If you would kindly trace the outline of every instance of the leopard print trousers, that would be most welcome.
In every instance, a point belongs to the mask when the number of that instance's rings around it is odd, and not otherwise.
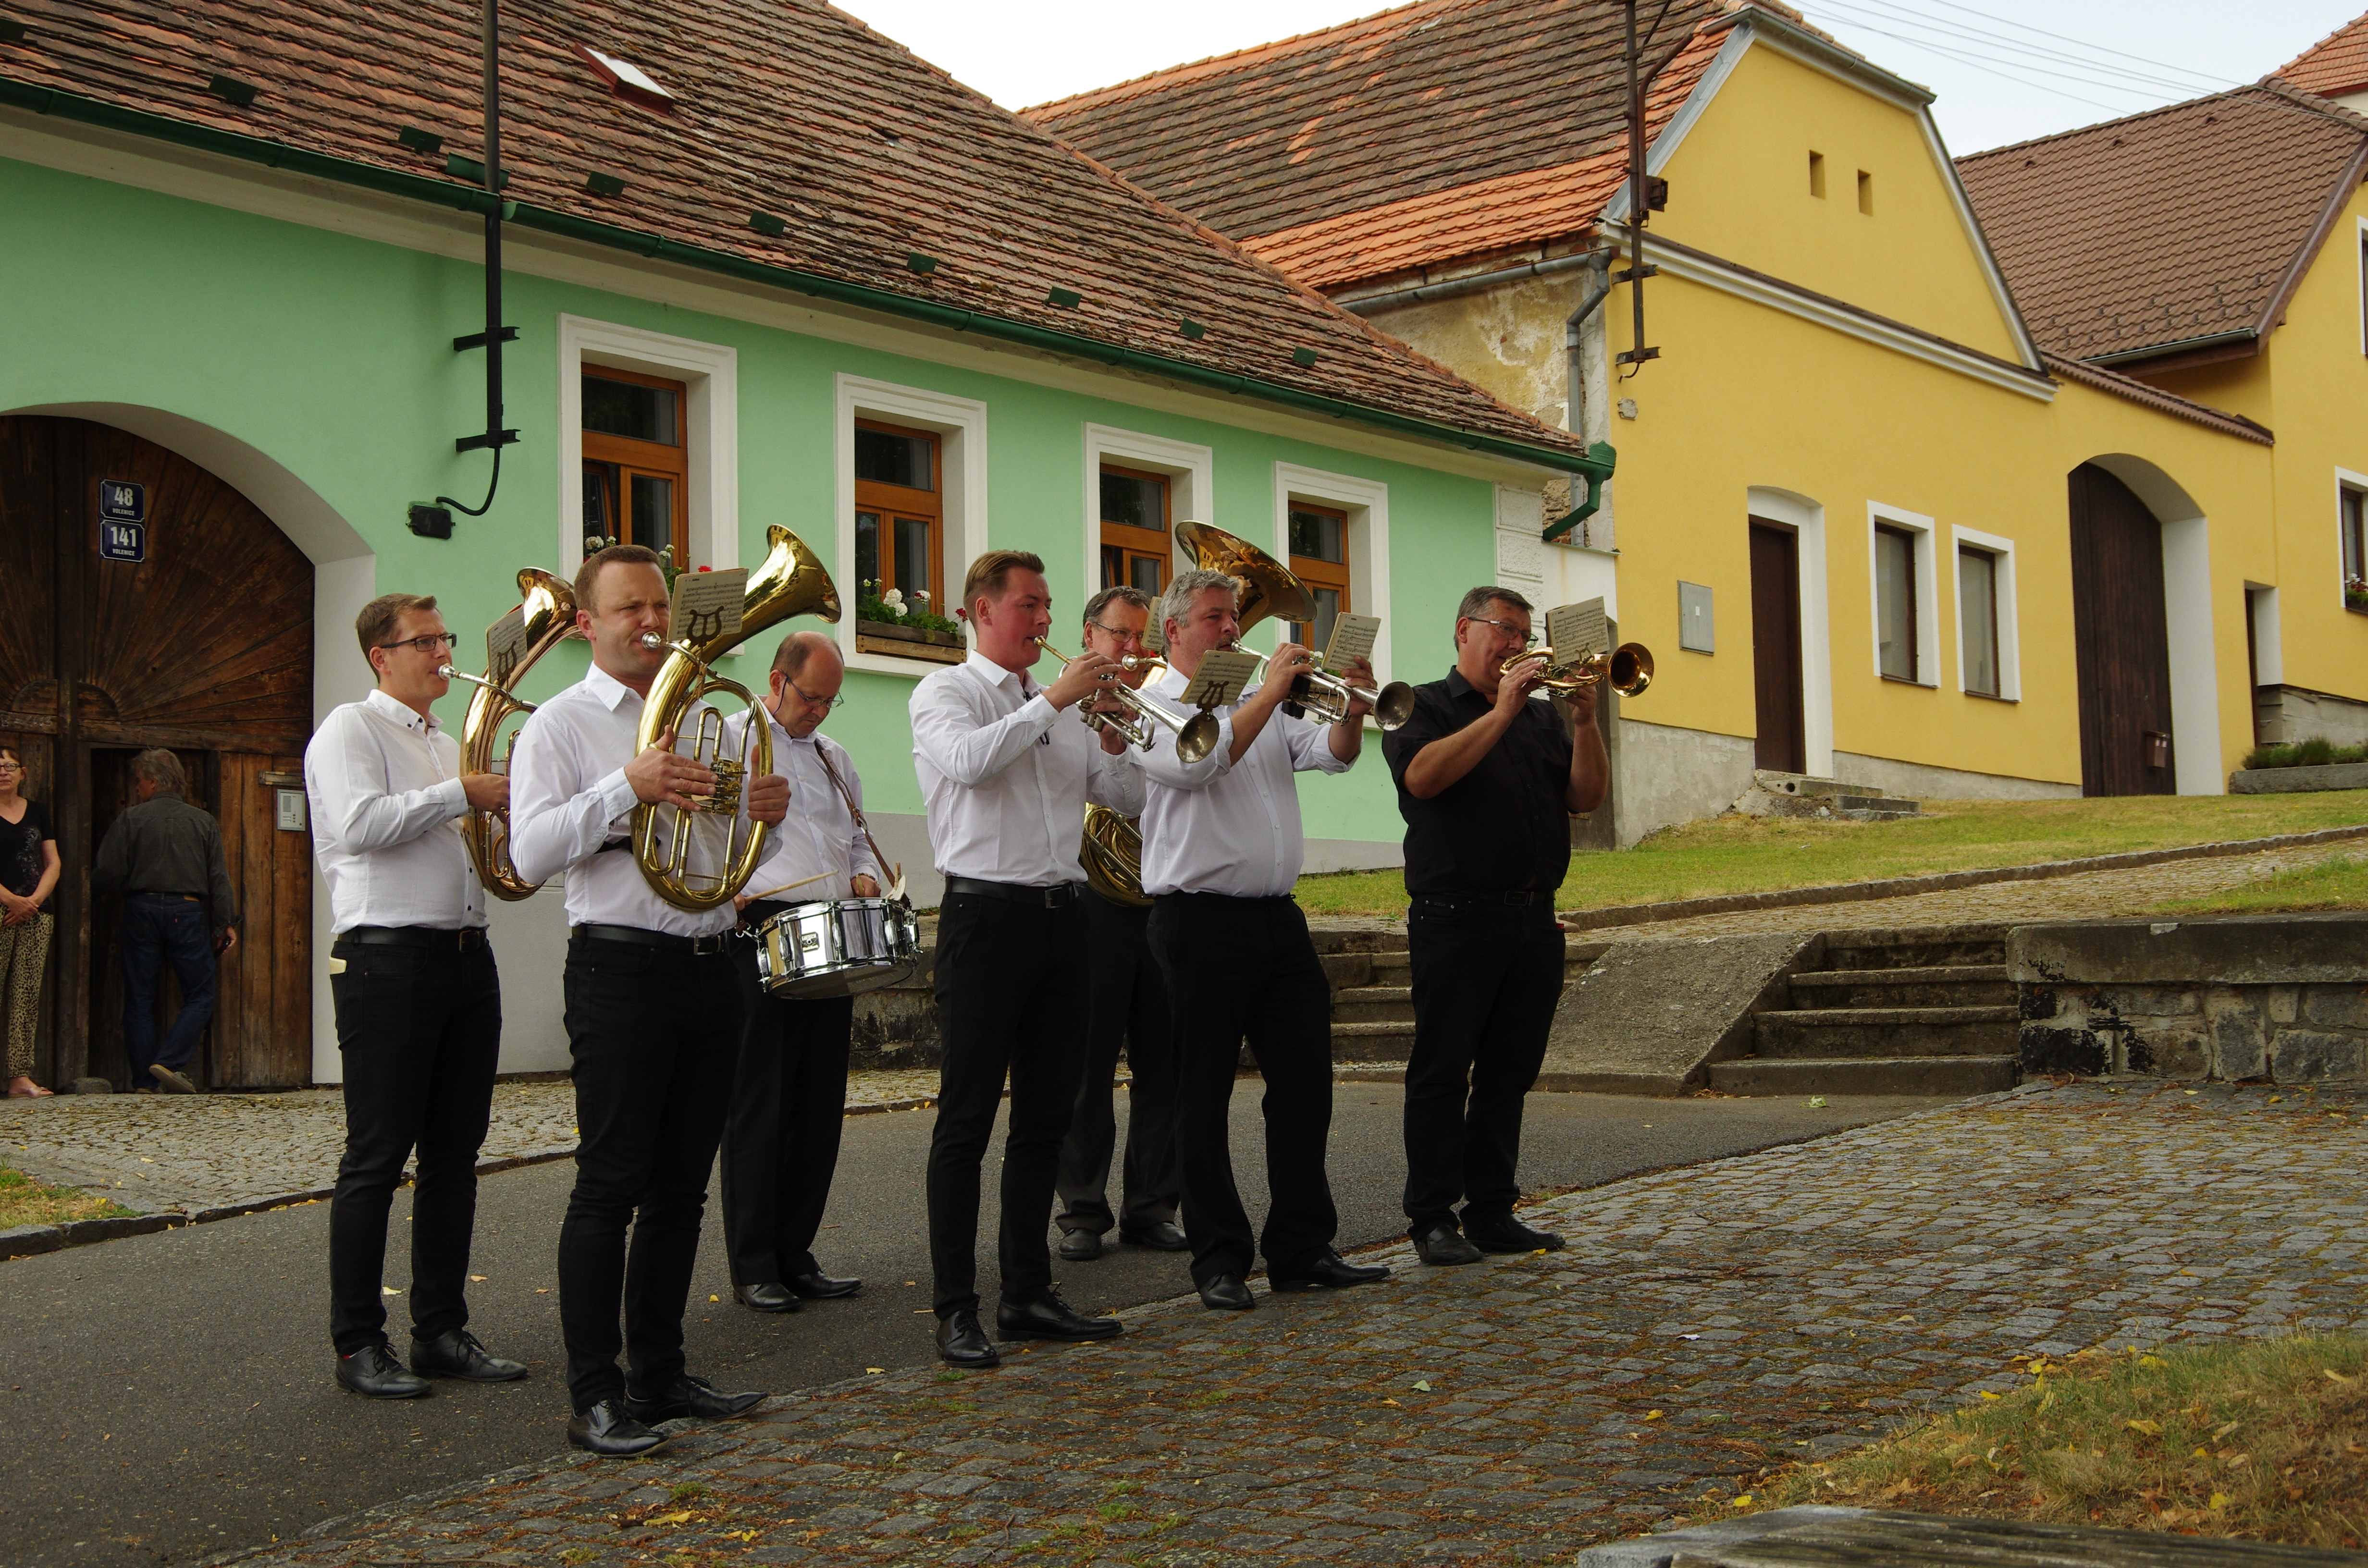
[[[6,1074],[11,1078],[32,1075],[35,1069],[35,1048],[46,959],[54,918],[43,912],[29,922],[0,927],[0,991],[5,991],[5,1025],[6,1035]]]

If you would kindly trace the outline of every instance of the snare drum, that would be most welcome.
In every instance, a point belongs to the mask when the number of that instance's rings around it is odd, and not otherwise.
[[[758,982],[770,995],[785,999],[808,999],[853,995],[898,983],[913,973],[920,962],[918,927],[914,910],[906,900],[873,898],[813,902],[792,905],[763,921],[756,929]]]

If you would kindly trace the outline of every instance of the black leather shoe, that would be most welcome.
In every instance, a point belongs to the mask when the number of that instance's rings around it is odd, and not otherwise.
[[[1077,1229],[1065,1232],[1056,1248],[1057,1255],[1065,1261],[1076,1262],[1096,1261],[1103,1256],[1104,1246],[1100,1234],[1088,1230]]]
[[[1116,1318],[1086,1316],[1073,1310],[1055,1291],[1048,1290],[1032,1300],[1016,1302],[1007,1299],[998,1305],[996,1315],[998,1335],[1005,1339],[1036,1339],[1064,1341],[1099,1340],[1121,1335],[1123,1326]]]
[[[571,1446],[605,1457],[629,1457],[649,1451],[666,1442],[668,1436],[654,1431],[628,1413],[626,1400],[613,1396],[572,1417],[566,1426],[566,1437]]]
[[[975,1310],[961,1310],[939,1319],[935,1335],[937,1351],[941,1359],[953,1366],[964,1368],[990,1368],[999,1364],[1000,1354],[984,1333]]]
[[[518,1381],[528,1377],[529,1369],[524,1364],[492,1356],[472,1332],[458,1328],[427,1340],[413,1341],[410,1362],[412,1371],[423,1377],[448,1377],[480,1382]]]
[[[336,1374],[339,1384],[350,1391],[376,1399],[416,1398],[432,1392],[428,1381],[404,1369],[382,1338],[337,1359]]]
[[[1512,1254],[1560,1250],[1565,1245],[1560,1235],[1531,1229],[1508,1214],[1478,1221],[1465,1215],[1463,1228],[1470,1242],[1486,1254]]]
[[[1173,1221],[1161,1221],[1139,1230],[1123,1230],[1120,1233],[1121,1240],[1129,1244],[1162,1251],[1176,1252],[1189,1251],[1190,1244],[1183,1230]]]
[[[861,1289],[862,1279],[856,1278],[833,1278],[815,1270],[791,1275],[787,1282],[790,1289],[799,1297],[810,1300],[837,1299],[854,1295]]]
[[[735,1287],[735,1296],[741,1304],[755,1312],[773,1313],[791,1313],[801,1310],[803,1304],[799,1297],[790,1287],[780,1283],[767,1282]]]
[[[1200,1285],[1199,1296],[1205,1309],[1215,1311],[1247,1311],[1255,1308],[1256,1301],[1242,1277],[1233,1274],[1219,1274]]]
[[[624,1403],[625,1414],[645,1426],[677,1418],[716,1420],[743,1415],[768,1396],[762,1392],[719,1393],[706,1380],[684,1374],[679,1374],[647,1395],[635,1395],[629,1390]]]
[[[1484,1254],[1460,1233],[1453,1223],[1440,1221],[1425,1228],[1412,1237],[1419,1260],[1427,1266],[1444,1267],[1473,1264],[1483,1260]]]
[[[1392,1271],[1385,1266],[1362,1267],[1348,1264],[1333,1250],[1327,1247],[1313,1260],[1287,1272],[1269,1266],[1269,1287],[1276,1291],[1297,1291],[1320,1289],[1341,1289],[1378,1282],[1390,1277]]]

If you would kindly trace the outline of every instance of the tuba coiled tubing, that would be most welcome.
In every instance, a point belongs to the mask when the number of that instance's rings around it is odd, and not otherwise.
[[[1094,892],[1112,903],[1132,907],[1150,907],[1155,901],[1143,891],[1141,865],[1142,841],[1137,822],[1105,805],[1089,804],[1086,812],[1080,851],[1081,863]]]
[[[485,676],[472,676],[447,664],[439,671],[449,679],[461,679],[475,687],[464,716],[461,744],[463,773],[507,773],[517,732],[502,745],[500,733],[508,720],[534,712],[537,705],[514,695],[516,685],[546,652],[577,632],[575,599],[570,584],[548,572],[529,566],[517,572],[524,635],[524,649],[507,670],[495,670],[490,661]],[[541,884],[526,882],[516,871],[508,857],[508,811],[501,809],[468,812],[462,834],[472,866],[487,892],[514,903],[530,897]]]
[[[749,821],[744,840],[736,816],[747,781],[772,773],[771,727],[756,698],[746,687],[713,670],[712,662],[749,637],[795,615],[813,614],[828,622],[838,621],[842,609],[828,572],[797,535],[776,524],[768,528],[768,553],[746,582],[738,629],[700,640],[677,638],[648,691],[636,739],[637,753],[670,735],[679,736],[695,706],[716,691],[737,699],[749,711],[737,756],[725,756],[723,717],[710,707],[692,727],[690,757],[716,772],[716,786],[699,814],[726,817],[722,874],[692,872],[688,862],[695,819],[675,807],[666,843],[659,842],[660,804],[639,802],[632,814],[632,846],[636,861],[653,891],[675,907],[699,912],[727,903],[746,885],[762,858],[768,824]]]

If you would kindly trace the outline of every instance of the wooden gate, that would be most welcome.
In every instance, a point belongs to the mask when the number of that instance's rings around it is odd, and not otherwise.
[[[2070,539],[2083,795],[2091,797],[2175,792],[2167,607],[2160,524],[2143,502],[2109,471],[2086,463],[2069,475]]]
[[[1756,718],[1755,767],[1762,769],[1795,773],[1805,771],[1805,736],[1801,647],[1797,532],[1792,527],[1753,517],[1748,528]]]
[[[127,802],[129,757],[147,746],[176,749],[191,777],[191,801],[216,813],[244,915],[239,948],[222,961],[216,1013],[198,1067],[206,1082],[223,1087],[284,1086],[311,1081],[309,835],[276,830],[277,783],[297,771],[312,726],[313,564],[247,498],[192,462],[126,431],[74,419],[0,417],[0,586],[10,610],[0,620],[0,736],[24,745],[33,795],[51,803],[63,864],[40,1063],[49,1078],[102,1075],[126,1086],[112,900],[93,901],[87,876],[101,832]],[[103,559],[102,540],[114,552],[143,559]]]

